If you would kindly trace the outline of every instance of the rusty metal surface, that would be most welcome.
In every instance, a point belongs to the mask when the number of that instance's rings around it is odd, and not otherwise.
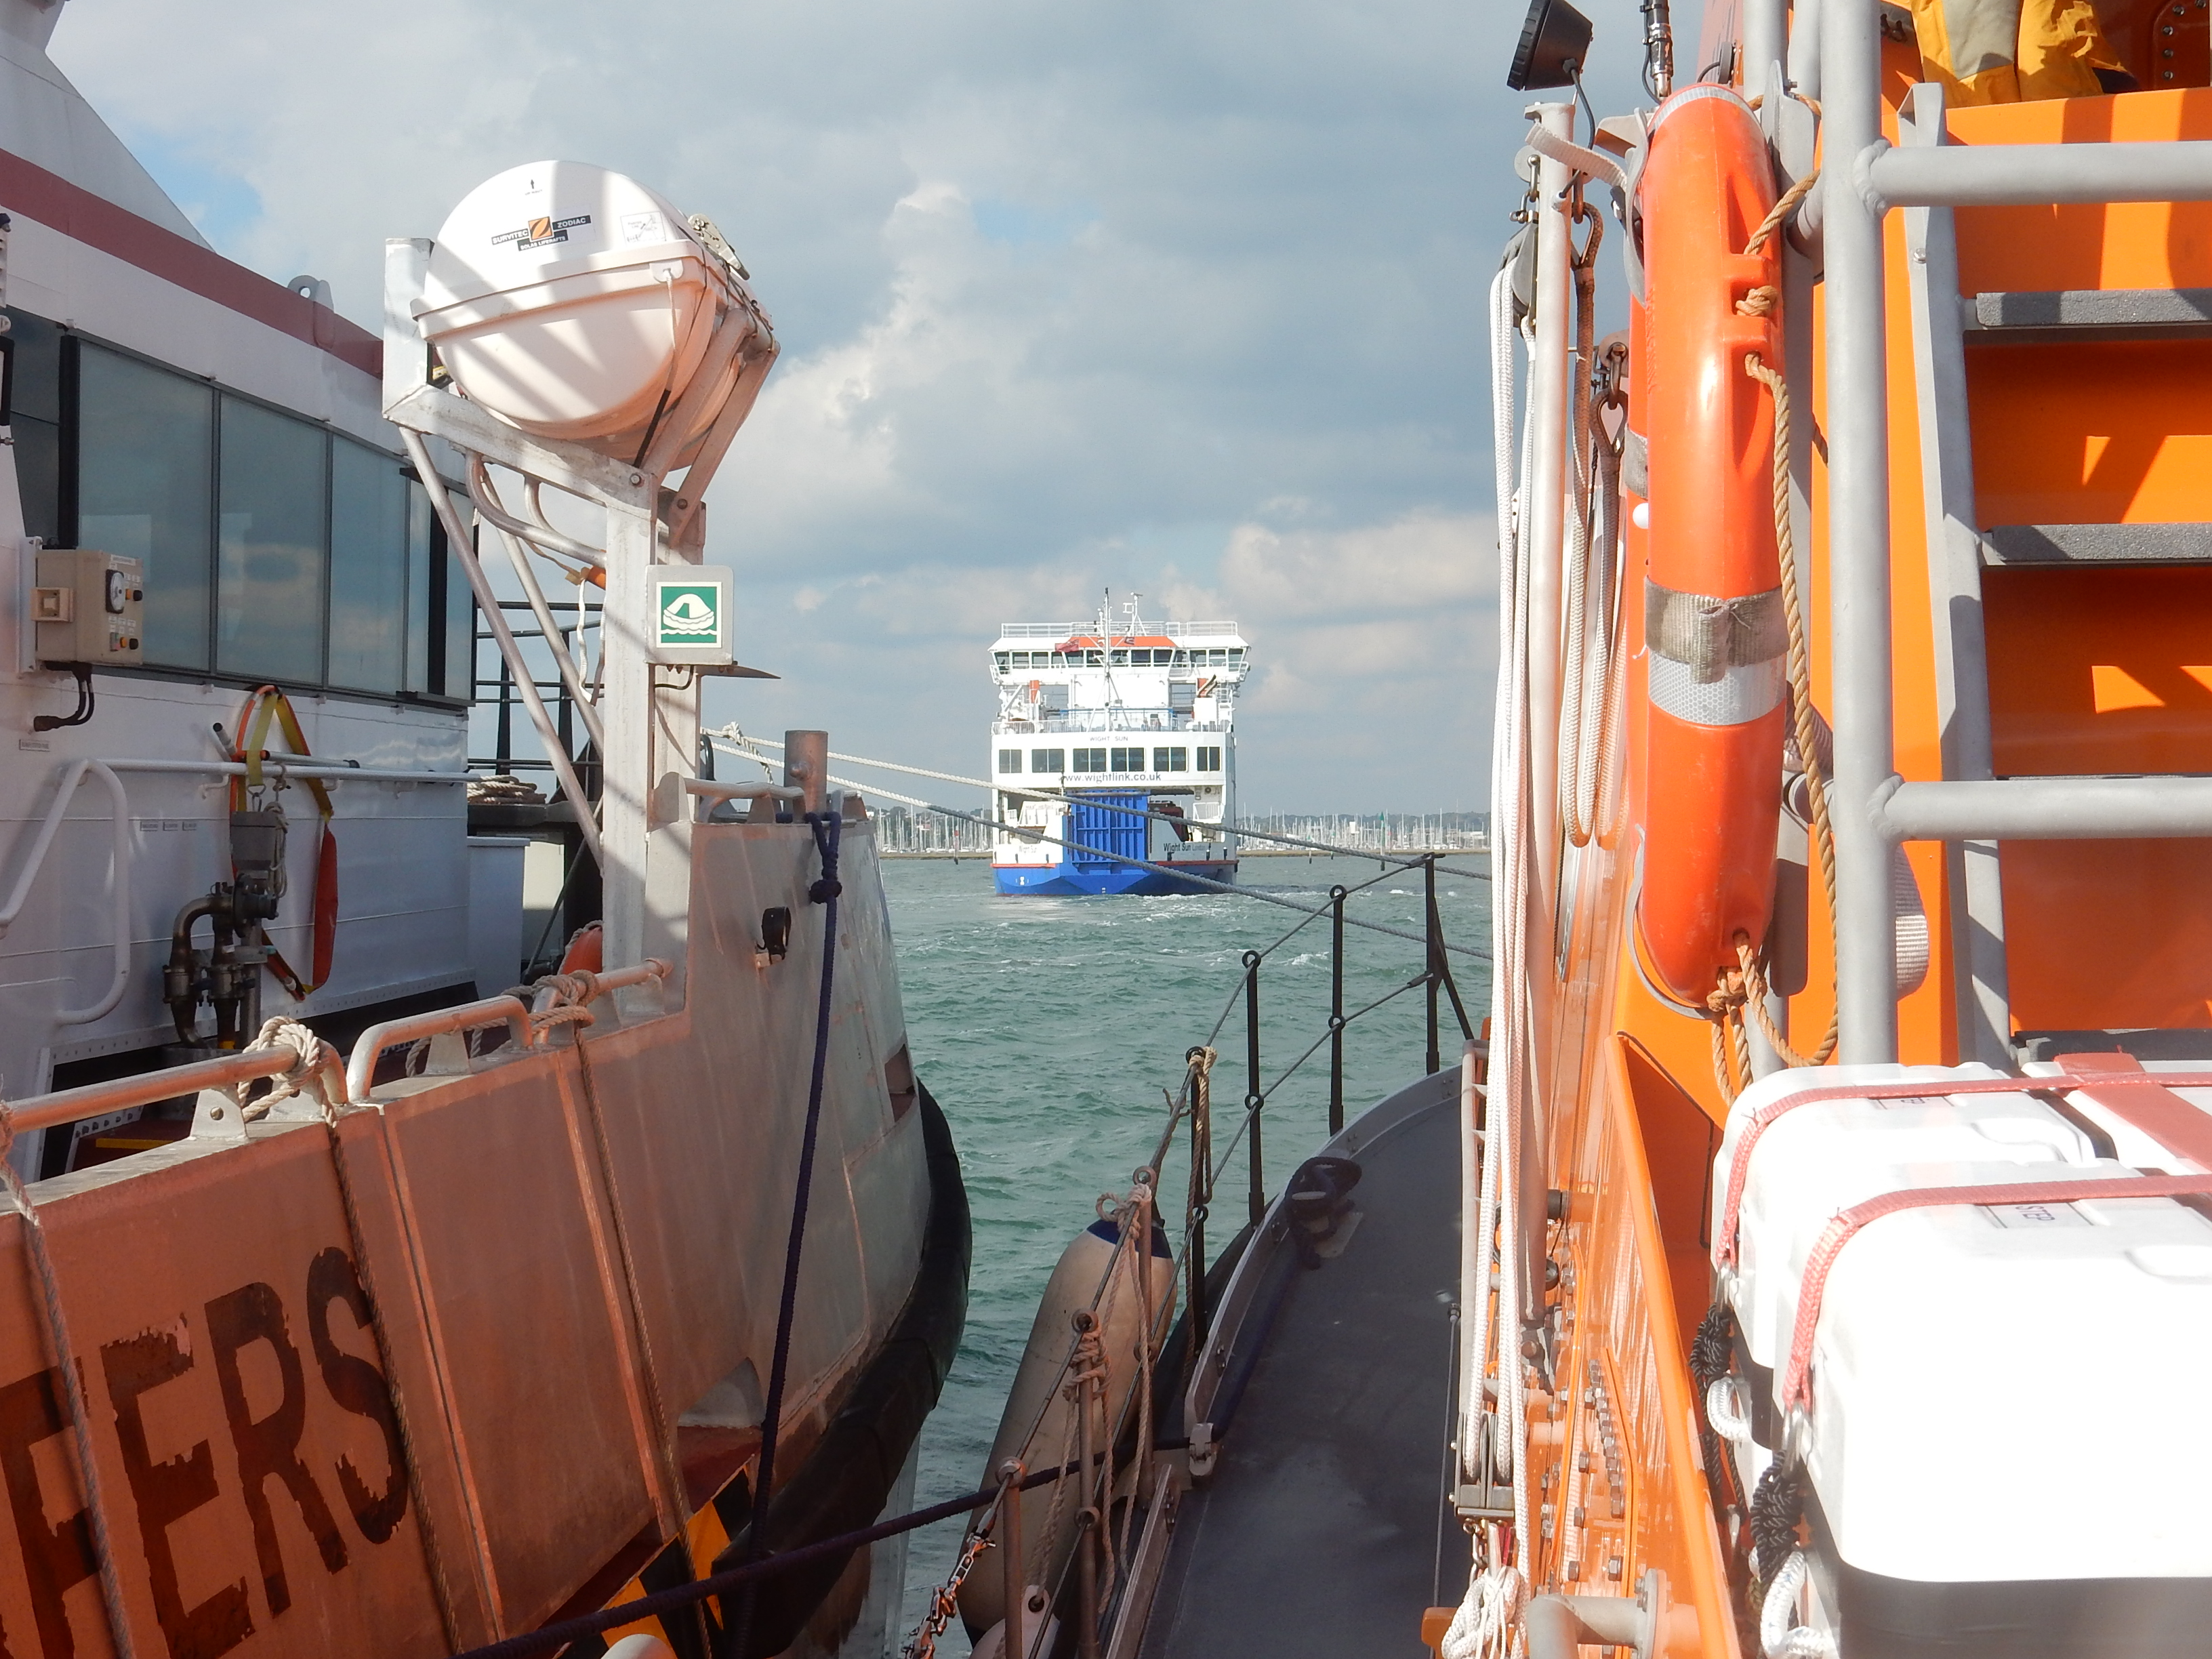
[[[202,1659],[226,1653],[427,1655],[507,1633],[542,1621],[642,1531],[671,1536],[684,1521],[672,1450],[677,1418],[745,1362],[765,1376],[806,1089],[820,963],[811,843],[804,825],[701,826],[696,839],[684,1009],[624,1024],[603,998],[595,1019],[453,1078],[411,1078],[346,1109],[337,1123],[272,1121],[221,1140],[203,1137],[33,1187],[85,1391],[102,1498],[136,1653]],[[882,1338],[909,1290],[928,1191],[915,1114],[895,1112],[884,1068],[904,1039],[872,838],[848,832],[836,1011],[792,1376],[793,1441],[805,1444],[847,1376]],[[65,1408],[22,1216],[0,1213],[0,1651],[14,1656],[110,1651]],[[756,962],[757,918],[769,905],[791,905],[799,922],[787,959]]]

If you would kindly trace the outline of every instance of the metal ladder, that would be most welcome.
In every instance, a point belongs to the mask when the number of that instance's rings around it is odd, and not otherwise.
[[[1977,529],[1956,246],[1950,210],[1958,206],[2212,200],[2212,142],[1945,146],[1941,88],[1918,86],[1900,117],[1901,146],[1890,146],[1881,133],[1879,0],[1820,0],[1826,167],[1823,175],[1829,557],[1833,693],[1839,1059],[1848,1063],[1894,1061],[1898,1048],[1890,859],[1905,841],[1945,842],[1954,895],[1962,1056],[2012,1065],[1997,842],[2002,839],[2212,837],[2212,776],[1996,777],[1979,578],[1984,563],[2166,553],[2196,526],[2014,526],[1985,532]],[[1883,220],[1892,209],[1905,210],[1943,769],[1942,781],[1905,782],[1894,770]],[[2212,295],[2112,293],[1980,296],[1974,325],[2044,328],[2212,325]]]

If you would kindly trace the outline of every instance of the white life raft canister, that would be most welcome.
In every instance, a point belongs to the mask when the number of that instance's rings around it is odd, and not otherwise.
[[[416,319],[456,385],[469,398],[526,433],[574,442],[631,463],[699,372],[719,326],[759,330],[760,313],[733,261],[706,247],[669,201],[625,176],[587,163],[544,161],[513,168],[477,186],[451,212],[436,239]],[[706,398],[672,464],[685,465],[734,385],[740,368],[738,352],[720,354],[717,395]]]

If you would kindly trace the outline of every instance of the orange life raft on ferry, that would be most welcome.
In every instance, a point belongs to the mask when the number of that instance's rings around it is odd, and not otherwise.
[[[1758,254],[1743,253],[1775,199],[1767,155],[1755,115],[1730,88],[1702,83],[1677,93],[1656,112],[1638,190],[1647,301],[1640,317],[1643,428],[1649,440],[1648,562],[1644,599],[1646,681],[1640,929],[1649,964],[1674,996],[1701,1004],[1722,970],[1737,966],[1736,934],[1763,939],[1771,908],[1784,731],[1787,641],[1773,507],[1771,397],[1744,368],[1747,355],[1780,367],[1778,258],[1773,237]]]

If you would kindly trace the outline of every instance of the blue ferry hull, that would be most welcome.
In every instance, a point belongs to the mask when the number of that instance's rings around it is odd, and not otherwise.
[[[1054,865],[994,865],[992,871],[999,894],[1060,896],[1124,895],[1151,896],[1204,893],[1218,890],[1182,878],[1182,869],[1209,882],[1234,882],[1237,872],[1237,860],[1176,860],[1178,873],[1103,860],[1062,860]]]

